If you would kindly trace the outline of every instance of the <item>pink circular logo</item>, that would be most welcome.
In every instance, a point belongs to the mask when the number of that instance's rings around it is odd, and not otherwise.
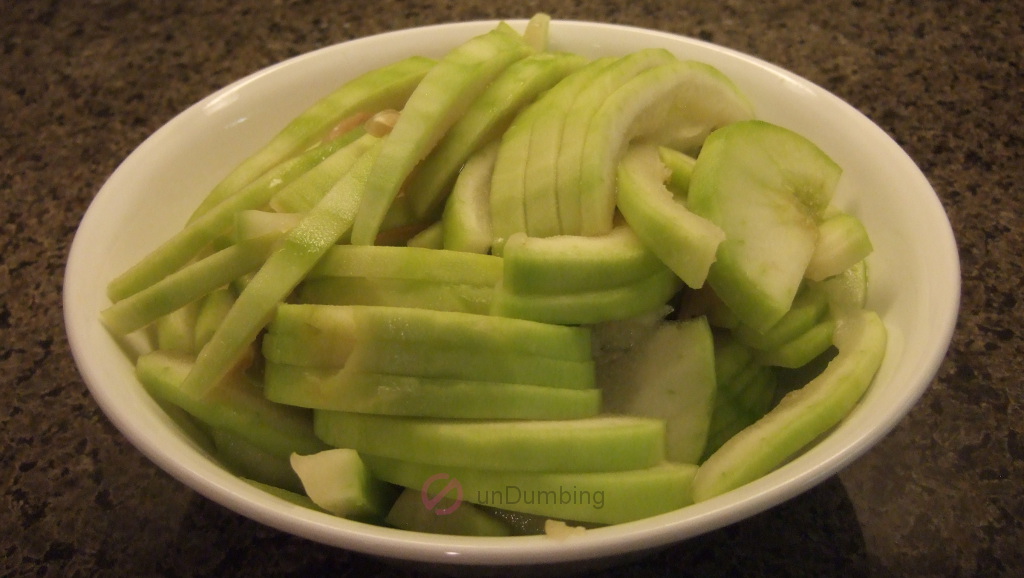
[[[461,485],[458,480],[445,473],[438,473],[428,478],[421,487],[421,498],[422,502],[427,509],[432,511],[437,515],[447,515],[452,513],[458,509],[463,500],[463,490]],[[447,484],[438,493],[431,496],[429,491],[431,486],[438,480],[449,480]],[[437,506],[449,496],[452,491],[456,494],[452,503],[442,507]]]

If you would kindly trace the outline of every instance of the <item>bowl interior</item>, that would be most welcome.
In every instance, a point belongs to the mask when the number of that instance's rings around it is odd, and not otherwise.
[[[425,535],[366,525],[308,511],[255,489],[219,467],[145,392],[134,377],[130,350],[145,346],[139,342],[118,343],[102,328],[97,314],[110,303],[105,296],[106,283],[179,229],[203,196],[218,180],[299,112],[348,78],[411,54],[440,56],[463,40],[492,28],[495,22],[473,22],[398,31],[328,47],[262,70],[221,90],[189,108],[151,136],[126,159],[98,193],[75,236],[66,271],[64,301],[66,323],[73,354],[89,389],[105,413],[133,444],[160,467],[205,496],[265,524],[324,543],[385,557],[450,564],[536,564],[614,555],[684,539],[753,515],[808,489],[859,456],[895,426],[929,385],[948,347],[959,305],[959,261],[950,226],[936,195],[912,160],[877,126],[846,103],[804,79],[752,57],[689,38],[617,25],[552,21],[552,50],[571,50],[591,57],[622,54],[646,47],[663,47],[683,58],[699,60],[720,68],[754,101],[759,117],[802,133],[818,144],[844,168],[836,203],[863,218],[876,249],[870,260],[870,307],[881,314],[890,332],[887,356],[869,392],[851,415],[818,444],[770,475],[730,493],[686,509],[637,522],[595,530],[570,544],[541,537],[491,539]]]

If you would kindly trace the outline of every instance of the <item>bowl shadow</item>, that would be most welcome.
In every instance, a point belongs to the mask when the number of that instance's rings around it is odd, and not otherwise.
[[[316,543],[269,528],[196,495],[180,520],[177,539],[164,545],[172,551],[152,552],[153,560],[193,562],[181,570],[195,576],[291,575],[390,576],[405,578],[436,576],[586,576],[603,577],[622,576],[653,577],[726,576],[733,577],[774,575],[854,578],[869,575],[868,558],[862,530],[852,503],[838,476],[832,476],[814,488],[765,512],[712,532],[668,546],[624,556],[543,566],[491,567],[446,566],[381,559]]]

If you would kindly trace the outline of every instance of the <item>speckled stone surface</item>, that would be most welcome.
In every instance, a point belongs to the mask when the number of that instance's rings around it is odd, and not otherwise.
[[[960,247],[963,271],[962,312],[951,350],[932,387],[905,420],[875,449],[813,490],[751,519],[605,572],[606,576],[1024,576],[1024,318],[1020,295],[1024,249],[1024,69],[1024,27],[1015,2],[914,0],[904,2],[742,1],[360,2],[201,0],[190,2],[25,1],[5,3],[0,21],[0,295],[0,576],[115,576],[419,575],[416,568],[397,568],[367,557],[319,545],[269,529],[205,500],[163,473],[129,445],[93,403],[72,362],[62,324],[61,291],[63,268],[73,233],[91,199],[118,163],[159,126],[202,96],[260,68],[318,47],[382,31],[453,20],[526,16],[543,9],[557,18],[599,20],[654,28],[709,40],[766,59],[820,84],[857,107],[892,135],[921,166],[947,209]]]

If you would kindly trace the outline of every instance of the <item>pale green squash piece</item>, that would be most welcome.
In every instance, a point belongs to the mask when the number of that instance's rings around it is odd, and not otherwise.
[[[672,193],[673,198],[685,204],[696,158],[669,147],[659,146],[658,151],[660,160],[669,169],[669,176],[665,184],[666,188]]]
[[[727,233],[709,273],[708,281],[719,297],[741,321],[758,331],[766,331],[788,311],[799,288],[818,241],[817,217],[830,203],[841,170],[821,149],[804,137],[782,127],[761,121],[743,121],[726,126],[709,136],[697,159],[688,198],[690,209],[721,227]]]
[[[368,340],[356,340],[352,346],[334,352],[319,350],[313,347],[303,350],[300,346],[302,340],[274,333],[267,336],[263,351],[268,361],[301,366],[341,369],[353,373],[384,373],[398,375],[526,384],[577,389],[594,387],[595,379],[593,362],[589,360],[579,361],[507,351],[485,351],[472,346],[464,350],[446,344],[401,340],[388,341]]]
[[[618,192],[617,207],[643,244],[692,289],[702,287],[717,253],[718,248],[726,236],[720,227],[709,220],[692,212],[666,188],[665,182],[668,172],[660,159],[658,149],[652,145],[638,145],[630,148],[617,169]]]
[[[823,219],[818,226],[819,234],[817,244],[806,269],[805,276],[814,281],[821,281],[841,273],[865,259],[873,250],[869,235],[863,223],[856,216],[843,212],[839,212]]]
[[[101,321],[114,334],[125,335],[146,326],[161,317],[204,297],[211,292],[230,283],[239,277],[259,269],[270,255],[279,239],[279,235],[271,234],[230,246],[183,268],[143,290],[115,303],[100,313]]]
[[[855,264],[845,271],[819,282],[810,283],[824,291],[828,298],[830,310],[834,316],[838,318],[851,311],[855,311],[864,308],[866,302],[868,283],[868,271],[867,260]]]
[[[196,351],[195,331],[198,317],[198,302],[192,302],[169,313],[157,319],[155,323],[156,335],[156,349],[194,355]]]
[[[357,277],[402,279],[482,285],[492,285],[501,279],[502,271],[502,259],[496,256],[419,247],[340,245],[331,248],[310,271],[307,278],[311,280],[333,277]]]
[[[575,74],[570,75],[542,97],[530,112],[529,121],[532,126],[530,133],[529,153],[522,168],[523,199],[526,216],[524,232],[535,237],[544,237],[562,233],[568,230],[562,221],[566,217],[573,217],[577,211],[573,210],[568,212],[559,204],[558,191],[558,159],[563,146],[565,124],[579,95],[588,89],[597,77],[618,59],[611,57],[594,60]]]
[[[229,231],[240,211],[263,208],[274,194],[304,174],[345,145],[344,139],[335,139],[298,156],[283,162],[237,192],[223,202],[189,223],[180,231],[108,284],[107,293],[112,302],[120,301],[154,284],[181,268],[200,255],[216,239]]]
[[[522,233],[515,234],[506,243],[503,254],[503,275],[501,279],[505,290],[518,294],[557,294],[604,290],[636,282],[666,269],[658,257],[645,246],[631,227],[623,223],[606,235],[587,237],[572,235],[560,235],[548,237],[529,237]]]
[[[661,145],[678,147],[684,140],[701,139],[715,129],[739,120],[752,118],[753,112],[747,100],[724,75],[711,66],[691,61],[682,61],[647,69],[623,84],[604,100],[588,125],[578,171],[578,192],[581,215],[579,233],[586,235],[602,234],[612,228],[616,198],[615,191],[616,169],[619,161],[631,142],[641,139]]]
[[[413,56],[383,67],[369,71],[347,82],[335,91],[324,97],[293,119],[275,136],[257,152],[246,159],[217,185],[195,211],[190,221],[194,221],[240,189],[279,163],[314,144],[330,132],[339,122],[357,115],[369,115],[385,109],[401,109],[428,72],[434,68],[435,60],[420,56]]]
[[[364,134],[355,141],[334,153],[315,167],[278,190],[268,202],[269,207],[278,213],[303,213],[312,209],[323,197],[355,164],[380,139],[368,134]]]
[[[551,294],[523,294],[514,292],[499,285],[495,291],[490,311],[491,315],[496,315],[556,324],[576,325],[591,324],[624,319],[659,309],[681,288],[682,284],[674,273],[666,268],[634,282],[607,289],[592,291]]]
[[[443,249],[443,237],[444,239],[443,225],[441,221],[436,221],[411,237],[407,242],[407,247],[412,247],[436,250]]]
[[[604,394],[606,412],[663,419],[666,424],[666,457],[669,461],[696,464],[703,454],[708,436],[716,392],[714,345],[710,327],[704,317],[686,321],[663,322],[631,350],[611,364],[602,367],[599,384]]]
[[[399,490],[373,476],[355,451],[347,449],[328,449],[314,454],[302,455],[294,452],[290,457],[291,467],[297,475],[307,496],[320,508],[335,515],[356,520],[377,521],[383,518],[399,494]]]
[[[565,112],[561,132],[561,143],[557,151],[555,193],[560,215],[563,219],[561,234],[584,235],[600,234],[606,231],[589,231],[584,228],[581,218],[586,210],[581,204],[587,202],[582,193],[582,174],[584,149],[590,125],[606,100],[621,87],[644,71],[676,61],[676,57],[666,50],[650,48],[637,51],[617,59],[601,70],[577,95]],[[532,228],[527,231],[532,235],[537,235]]]
[[[887,336],[886,328],[876,312],[859,311],[841,320],[834,334],[834,344],[839,351],[823,372],[801,388],[789,393],[767,414],[731,438],[701,465],[693,484],[693,498],[699,502],[730,491],[765,475],[797,454],[820,436],[838,424],[855,406],[869,386],[885,355]]]
[[[448,476],[428,485],[428,492],[440,492],[454,478],[462,489],[463,500],[480,505],[528,513],[554,519],[599,524],[618,524],[666,513],[692,504],[691,487],[698,466],[667,462],[627,471],[603,472],[549,472],[495,471],[467,466],[440,468],[436,466],[367,455],[363,459],[374,474],[387,481],[418,491],[440,472]]]
[[[139,356],[136,367],[136,374],[143,386],[156,398],[182,408],[201,422],[213,428],[219,428],[242,437],[254,446],[275,456],[286,457],[293,452],[311,453],[325,449],[324,444],[314,435],[311,417],[308,411],[271,402],[265,398],[258,384],[243,375],[233,374],[224,379],[221,386],[203,395],[196,395],[182,387],[183,380],[192,368],[193,358],[178,354],[156,351]]]
[[[435,465],[435,473],[445,467],[462,467],[500,471],[571,472],[621,471],[652,467],[664,461],[664,424],[661,420],[628,416],[600,416],[583,419],[559,420],[457,420],[374,415],[314,410],[314,427],[318,436],[332,446],[356,449],[363,455],[374,455]]]
[[[536,51],[541,52],[548,50],[550,35],[550,24],[551,16],[545,13],[539,12],[531,17],[526,26],[523,33],[524,41]]]
[[[832,345],[832,339],[837,323],[831,316],[826,316],[804,332],[787,342],[776,347],[763,352],[758,355],[758,360],[767,365],[794,369],[802,367],[827,351]]]
[[[221,325],[199,353],[195,364],[181,387],[198,396],[213,389],[257,337],[259,333],[272,317],[274,312],[319,260],[351,225],[363,193],[368,172],[376,157],[379,146],[374,146],[357,163],[298,224],[281,239],[279,247],[270,256],[240,294]]]
[[[407,101],[397,122],[388,137],[367,179],[365,195],[353,224],[351,242],[357,245],[374,244],[384,218],[403,185],[418,164],[424,159],[456,121],[461,117],[491,81],[512,63],[528,55],[533,50],[506,24],[502,23],[494,30],[471,39],[451,51],[428,72]]]
[[[236,214],[234,230],[232,232],[232,239],[237,243],[270,234],[282,235],[293,228],[303,217],[304,213],[285,213],[252,209],[240,211]]]
[[[776,394],[777,381],[773,368],[756,362],[748,362],[745,366],[738,368],[736,372],[723,378],[719,378],[716,393],[715,404],[709,429],[705,451],[701,458],[701,464],[731,437],[756,421],[769,411]],[[716,356],[716,369],[723,367]],[[715,352],[722,352],[718,347]]]
[[[476,314],[486,314],[491,308],[495,292],[493,285],[426,280],[380,277],[326,277],[302,282],[297,293],[297,302],[308,304],[379,306],[417,308],[437,311]]]
[[[816,325],[829,313],[828,296],[822,288],[811,284],[806,284],[798,291],[789,310],[781,319],[765,331],[757,331],[747,325],[740,323],[733,331],[733,335],[741,342],[756,350],[765,351],[777,348],[795,339]],[[830,336],[827,340],[832,341]]]
[[[446,201],[442,216],[443,249],[482,254],[486,254],[490,251],[493,238],[493,231],[490,214],[491,183],[500,142],[496,140],[480,149],[469,158],[461,171]]]
[[[561,129],[563,118],[576,96],[603,67],[615,60],[612,56],[593,61],[563,78],[517,116],[501,138],[492,178],[490,203],[494,251],[499,254],[507,238],[516,232],[527,232],[527,203],[542,203],[544,208],[539,210],[535,207],[532,212],[545,218],[559,218],[555,188],[554,164],[561,141]]]
[[[347,351],[358,342],[397,342],[426,343],[467,352],[515,353],[578,361],[591,361],[590,329],[586,327],[571,327],[496,316],[434,311],[418,308],[285,304],[280,306],[268,330],[268,337],[291,338],[293,345],[285,352],[270,351],[264,342],[264,354],[271,357],[281,354],[292,355],[303,349],[310,356],[332,355],[332,351]]]
[[[374,373],[362,373],[336,369],[296,366],[268,361],[266,368],[264,392],[268,399],[279,403],[309,408],[369,414],[460,419],[577,419],[597,416],[601,410],[601,391],[595,388],[581,389],[512,383]]]
[[[488,85],[469,106],[462,117],[454,124],[411,176],[407,188],[414,213],[422,219],[434,216],[460,173],[460,169],[474,153],[490,142],[498,140],[521,110],[535,100],[538,96],[584,64],[586,59],[576,54],[543,52],[530,55],[512,64]]]
[[[340,369],[354,373],[384,373],[398,375],[526,384],[580,389],[595,387],[594,367],[592,361],[574,361],[534,355],[503,352],[476,351],[471,354],[459,349],[422,342],[392,341],[388,342],[358,341],[348,354],[329,358],[304,354],[296,348],[270,347],[264,349],[271,354],[270,361],[293,365]]]

